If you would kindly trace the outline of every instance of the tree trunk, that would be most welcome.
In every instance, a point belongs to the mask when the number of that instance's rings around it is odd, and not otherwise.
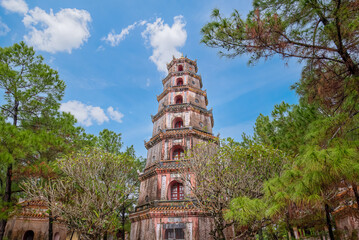
[[[220,219],[214,219],[215,225],[214,229],[210,232],[210,235],[212,235],[214,240],[225,240],[225,236],[223,232],[224,228],[224,219],[220,217]]]
[[[330,205],[326,204],[325,205],[326,221],[329,232],[329,235],[331,240],[335,240],[332,228],[332,226],[330,212],[329,206]]]
[[[225,240],[225,236],[223,232],[224,229],[220,227],[218,229],[217,227],[217,232],[218,236],[217,234],[217,240]]]
[[[223,233],[225,223],[222,212],[221,212],[218,220],[217,223],[216,229],[217,233],[217,240],[225,240],[225,238],[224,231]]]
[[[274,233],[271,234],[272,238],[272,239],[277,240],[278,240],[278,236]]]
[[[356,183],[352,183],[352,187],[354,194],[357,204],[357,208],[359,211],[359,196]]]
[[[124,230],[125,226],[125,205],[122,209],[122,240],[125,240],[125,228]]]
[[[49,234],[48,238],[49,240],[53,240],[53,219],[52,212],[53,211],[49,210],[49,223],[48,236]]]
[[[12,174],[12,164],[10,164],[7,169],[6,180],[5,191],[4,195],[3,200],[5,203],[10,203],[11,201],[11,196]],[[2,221],[1,219],[0,230],[0,240],[2,240],[4,236],[5,232],[5,228],[8,220],[4,219]]]
[[[13,165],[11,164],[10,163],[7,169],[6,180],[5,192],[4,194],[3,201],[6,203],[10,203],[11,201],[12,187],[12,169]],[[16,128],[17,127],[18,117],[18,113],[19,101],[15,100],[13,119],[13,124]],[[5,232],[7,221],[8,220],[4,219],[0,221],[0,240],[3,240]]]
[[[259,240],[263,240],[264,239],[263,236],[263,230],[261,226],[260,227],[258,231],[259,239]]]
[[[13,126],[17,127],[18,117],[19,106],[19,102],[20,101],[16,100],[14,102],[14,107],[13,122]]]
[[[294,231],[290,223],[289,213],[287,211],[286,213],[286,219],[287,231],[289,231],[290,235],[290,237],[288,238],[293,239],[291,238],[295,239]]]
[[[349,72],[353,75],[357,77],[359,76],[359,69],[358,65],[354,62],[352,58],[343,44],[342,33],[342,28],[338,14],[339,11],[341,7],[341,0],[337,1],[336,0],[337,4],[335,12],[335,18],[336,36],[333,40],[337,48],[338,52]]]
[[[6,220],[0,220],[0,240],[2,240],[5,232]]]
[[[74,232],[73,230],[70,238],[70,240],[72,240],[74,233]]]

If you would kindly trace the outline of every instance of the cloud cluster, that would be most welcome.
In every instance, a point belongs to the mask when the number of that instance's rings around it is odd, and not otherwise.
[[[0,5],[9,11],[24,14],[23,22],[25,26],[29,31],[24,37],[25,42],[32,46],[36,49],[52,53],[61,52],[65,51],[69,53],[74,49],[80,48],[86,42],[90,36],[89,25],[92,20],[89,12],[85,10],[80,10],[75,8],[71,8],[62,9],[55,14],[51,8],[49,13],[38,7],[29,10],[27,3],[23,0],[0,0]],[[174,16],[174,22],[171,27],[160,18],[156,18],[154,22],[150,23],[146,21],[138,21],[124,28],[118,34],[113,30],[106,36],[101,39],[114,47],[119,45],[129,34],[131,30],[138,26],[146,26],[146,30],[142,31],[142,36],[146,41],[153,48],[153,52],[149,59],[156,64],[158,70],[167,73],[166,63],[171,61],[172,56],[179,57],[181,54],[177,49],[184,46],[187,38],[187,33],[185,29],[186,24],[182,15]],[[0,35],[6,35],[10,29],[5,24],[0,21]],[[99,46],[98,51],[104,50],[104,46]]]
[[[16,12],[21,14],[25,14],[28,10],[28,7],[25,1],[23,0],[2,0],[1,2],[1,6],[5,8],[7,10],[12,12]]]
[[[95,122],[99,125],[103,124],[104,122],[108,122],[110,119],[117,122],[121,123],[124,116],[121,112],[115,110],[111,106],[107,108],[107,112],[108,116],[106,114],[104,110],[100,107],[95,107],[91,105],[87,105],[79,101],[73,100],[65,103],[62,103],[60,107],[60,111],[67,112],[71,113],[77,119],[79,123],[87,127],[93,125],[93,122]]]
[[[89,24],[91,21],[91,16],[89,12],[85,10],[81,10],[74,8],[61,9],[60,11],[54,14],[53,10],[51,8],[49,14],[39,7],[29,10],[27,3],[23,0],[1,0],[0,5],[10,12],[16,12],[24,15],[23,22],[25,26],[29,31],[24,37],[25,42],[38,50],[46,51],[52,53],[64,51],[71,53],[72,49],[80,48],[83,43],[87,41],[90,36],[89,28]],[[0,21],[0,35],[5,35],[9,30],[6,24],[5,24]]]
[[[107,112],[111,120],[118,121],[116,122],[122,123],[122,119],[124,116],[125,115],[120,112],[113,109],[114,108],[110,106],[110,107],[107,108]]]
[[[174,17],[174,22],[172,26],[169,26],[162,18],[158,18],[152,23],[145,21],[136,22],[132,24],[121,30],[121,31],[118,35],[113,31],[106,36],[101,39],[113,47],[118,46],[125,38],[136,26],[141,26],[146,25],[146,29],[141,33],[143,37],[149,45],[153,48],[153,52],[149,59],[156,64],[158,70],[162,72],[167,72],[166,64],[170,62],[173,56],[180,57],[181,53],[177,49],[184,46],[187,38],[187,33],[185,29],[186,24],[183,18],[184,17],[180,15]]]
[[[145,38],[149,43],[153,49],[153,53],[150,57],[150,60],[156,64],[158,70],[163,72],[167,72],[166,63],[171,62],[172,56],[179,57],[181,56],[181,53],[176,49],[185,45],[187,37],[187,33],[185,29],[185,24],[184,20],[182,15],[174,17],[174,22],[172,26],[166,25],[161,18],[157,18],[155,22],[146,24],[146,29],[142,33],[143,38]]]
[[[130,33],[130,30],[132,30],[138,25],[142,26],[143,25],[147,22],[146,21],[142,21],[140,22],[136,22],[132,24],[121,30],[122,31],[118,34],[117,35],[113,29],[107,36],[102,38],[101,40],[105,41],[113,47],[118,46],[122,40],[124,40],[126,36]]]
[[[1,21],[1,17],[0,19],[0,36],[5,36],[10,30],[10,29],[6,24]]]
[[[90,36],[88,23],[91,22],[91,16],[86,10],[70,9],[63,9],[54,15],[52,8],[48,14],[37,6],[26,14],[23,20],[25,26],[31,30],[24,38],[27,43],[33,46],[37,49],[53,53],[61,51],[66,51],[70,53],[72,49],[79,48]]]

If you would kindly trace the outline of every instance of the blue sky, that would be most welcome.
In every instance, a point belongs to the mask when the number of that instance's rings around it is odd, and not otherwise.
[[[208,109],[213,108],[215,124],[213,133],[222,137],[232,137],[240,141],[241,132],[252,133],[255,120],[260,113],[268,115],[275,105],[283,101],[296,104],[298,98],[289,88],[300,76],[300,65],[293,61],[287,65],[279,58],[262,61],[253,66],[247,66],[248,57],[242,56],[232,59],[218,57],[217,51],[200,43],[200,28],[209,21],[212,8],[218,8],[227,16],[236,8],[244,17],[251,8],[251,2],[243,0],[199,0],[195,1],[159,0],[131,0],[127,1],[115,0],[92,1],[88,0],[0,0],[0,47],[8,46],[23,40],[36,49],[38,53],[44,56],[48,64],[59,72],[61,78],[66,82],[67,87],[61,110],[71,111],[88,133],[96,134],[105,128],[122,133],[124,145],[134,145],[137,153],[145,157],[146,153],[143,142],[151,137],[152,125],[150,115],[157,112],[156,96],[162,92],[161,80],[166,76],[165,63],[170,61],[173,55],[178,56],[182,53],[192,59],[197,59],[198,66],[209,101]]]

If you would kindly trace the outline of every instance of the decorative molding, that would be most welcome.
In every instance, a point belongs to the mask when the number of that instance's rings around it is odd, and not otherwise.
[[[166,200],[166,191],[167,187],[166,180],[166,175],[162,175],[161,178],[161,200]]]
[[[193,230],[192,222],[188,222],[190,223],[187,223],[187,227],[189,236],[189,240],[192,240]]]

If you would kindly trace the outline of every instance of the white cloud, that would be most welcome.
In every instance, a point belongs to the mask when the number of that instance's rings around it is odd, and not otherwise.
[[[70,112],[71,114],[75,116],[79,123],[85,126],[90,126],[94,123],[92,122],[95,121],[100,125],[104,123],[109,121],[109,119],[106,115],[103,109],[99,107],[95,107],[90,105],[86,105],[78,101],[74,100],[63,103],[62,103],[60,107],[60,111],[66,112]]]
[[[104,51],[105,49],[105,47],[101,45],[97,48],[97,50],[95,51],[99,52],[100,51]]]
[[[6,24],[1,21],[1,17],[0,19],[0,36],[5,36],[10,30],[10,29]]]
[[[114,47],[114,46],[118,46],[121,41],[125,39],[125,37],[129,34],[130,30],[134,29],[137,23],[135,22],[134,24],[130,25],[127,27],[121,30],[122,31],[118,34],[115,33],[113,29],[107,36],[108,37],[103,37],[101,40],[105,41],[110,44],[110,45]]]
[[[108,107],[107,110],[108,115],[110,116],[111,120],[118,121],[116,122],[122,123],[122,119],[124,116],[125,115],[120,112],[113,109],[113,107]]]
[[[21,13],[24,14],[28,11],[28,7],[25,1],[23,0],[1,0],[1,6],[8,10],[8,11]]]
[[[139,21],[141,22],[136,22],[132,24],[121,30],[122,31],[118,34],[117,35],[113,29],[111,32],[106,36],[108,37],[103,37],[101,40],[105,41],[111,45],[113,47],[118,46],[122,40],[126,39],[125,38],[130,32],[132,30],[138,25],[142,26],[142,25],[146,24],[146,21]]]
[[[145,20],[143,20],[139,22],[139,25],[142,26],[146,24],[148,22]]]
[[[179,57],[181,56],[181,53],[176,49],[185,45],[187,37],[187,33],[184,28],[186,24],[183,19],[182,15],[174,17],[174,22],[171,28],[168,24],[164,24],[164,22],[161,18],[157,18],[154,23],[147,23],[146,30],[142,32],[142,36],[148,41],[153,49],[153,53],[149,60],[153,61],[157,65],[157,69],[163,72],[167,72],[166,64],[170,62],[172,58],[172,56]]]
[[[30,45],[34,46],[37,49],[53,53],[63,51],[71,53],[72,49],[79,48],[90,36],[88,23],[91,22],[91,18],[90,13],[85,10],[71,9],[63,9],[54,15],[52,8],[49,14],[37,7],[35,7],[26,14],[23,20],[25,26],[30,29],[30,32],[24,36],[25,41]]]

